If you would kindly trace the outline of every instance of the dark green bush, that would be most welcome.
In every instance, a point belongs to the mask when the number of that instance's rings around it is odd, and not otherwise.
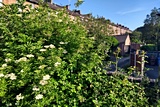
[[[142,45],[141,50],[150,51],[156,51],[156,46],[153,44],[149,44],[144,46],[143,47]]]

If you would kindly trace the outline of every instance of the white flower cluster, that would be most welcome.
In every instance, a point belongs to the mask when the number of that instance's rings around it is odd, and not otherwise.
[[[5,61],[6,62],[10,62],[12,60],[10,58],[6,58]]]
[[[45,52],[47,50],[45,49],[40,49],[40,52]]]
[[[61,42],[63,41],[59,42],[61,45],[66,44],[68,44],[68,42]]]
[[[90,37],[90,39],[95,40],[95,37]]]
[[[56,11],[56,14],[60,13]]]
[[[44,80],[40,80],[39,84],[44,85],[48,84],[48,82]]]
[[[6,62],[5,64],[2,64],[2,68],[8,67],[7,66]]]
[[[56,67],[62,63],[57,62],[53,65]]]
[[[24,60],[24,62],[28,60],[27,59],[26,57],[23,57],[15,61],[15,63],[23,62]]]
[[[34,86],[32,90],[35,91],[39,91],[40,89],[36,86]]]
[[[65,50],[62,52],[65,54],[68,52]]]
[[[46,48],[51,48],[51,49],[56,47],[52,44],[48,45],[43,46]]]
[[[11,104],[13,103],[9,103],[5,105],[8,107],[13,105]]]
[[[23,68],[20,72],[24,72]]]
[[[48,75],[43,76],[43,79],[39,81],[41,82],[38,84],[44,85],[48,84],[48,81],[46,81],[50,79],[50,75],[46,74]]]
[[[31,54],[27,54],[29,55],[26,55],[26,57],[30,58],[35,56]]]
[[[48,84],[48,81],[46,81],[50,79],[50,75],[46,74],[48,75],[43,76],[43,78],[44,79],[40,80],[39,84],[44,85]],[[34,98],[38,100],[43,98],[43,95],[41,94],[37,94],[39,95],[35,95],[37,96]],[[34,86],[32,90],[35,91],[39,91],[40,89],[36,86]]]
[[[50,79],[50,75],[46,74],[48,75],[43,76],[43,80],[49,80]]]
[[[38,69],[43,69],[48,65],[42,65],[38,67],[40,68]]]
[[[4,77],[4,74],[2,73],[0,73],[0,77]]]
[[[21,93],[15,97],[17,98],[15,99],[20,100],[24,98],[24,95],[23,97]]]
[[[35,98],[38,99],[42,99],[43,97],[43,95],[42,94],[38,94],[38,96],[37,94]]]
[[[5,78],[11,78],[9,79],[14,80],[18,77],[13,73],[9,73],[11,74],[7,74],[6,73]]]

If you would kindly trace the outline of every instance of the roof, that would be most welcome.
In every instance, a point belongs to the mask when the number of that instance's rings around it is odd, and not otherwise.
[[[127,34],[123,35],[116,35],[115,37],[119,42],[120,43],[124,43],[129,35]]]
[[[82,17],[83,18],[89,17],[91,15],[87,14],[80,14],[80,10],[74,10],[72,11],[68,9],[68,5],[64,6],[62,6],[52,3],[52,4],[48,2],[47,1],[48,6],[52,9],[55,10],[62,9],[66,8],[66,10],[69,14],[69,15]],[[40,0],[26,0],[26,1],[31,3],[38,4]]]
[[[35,3],[33,4],[38,4],[39,0],[25,0],[28,2]]]

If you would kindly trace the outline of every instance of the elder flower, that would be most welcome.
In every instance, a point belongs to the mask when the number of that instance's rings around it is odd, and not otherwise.
[[[27,58],[25,57],[24,57],[20,58],[20,59],[15,61],[15,63],[17,63],[22,61],[26,62],[24,61],[27,61]]]
[[[53,65],[56,66],[57,66],[61,64],[62,63],[57,62]]]
[[[7,67],[7,64],[3,64],[2,67],[3,68]]]
[[[38,67],[40,68],[38,69],[43,69],[48,65],[42,65]]]
[[[46,49],[40,49],[41,53],[42,52],[46,51]]]
[[[65,54],[68,52],[65,50],[62,52]]]
[[[9,76],[11,80],[15,80],[17,77],[14,73],[10,73]]]
[[[17,98],[15,99],[20,100],[24,98],[25,97],[21,95],[21,93],[15,97]]]
[[[35,91],[39,91],[40,89],[35,86],[34,86],[32,90]]]
[[[34,98],[38,99],[42,99],[43,97],[43,95],[41,94],[39,94]]]
[[[25,56],[29,58],[33,57],[35,56],[31,54]]]
[[[61,41],[62,42],[58,42],[61,44],[65,44],[65,43]]]
[[[51,47],[48,45],[43,46],[46,48],[47,48]]]
[[[50,44],[49,46],[50,48],[54,48],[56,47],[52,44]]]
[[[25,57],[23,57],[18,60],[20,61],[27,61],[27,58]]]
[[[49,80],[50,79],[50,75],[46,74],[48,75],[43,76],[43,80]]]
[[[12,60],[10,58],[6,58],[5,61],[6,62],[10,62]]]
[[[59,12],[56,12],[57,15]]]
[[[0,77],[4,77],[4,74],[2,73],[0,73]]]
[[[24,72],[23,68],[20,72]]]
[[[39,84],[44,85],[48,84],[48,82],[44,80],[41,80]]]

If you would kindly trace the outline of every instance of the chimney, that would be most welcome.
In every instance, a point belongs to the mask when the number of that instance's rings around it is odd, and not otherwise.
[[[80,14],[80,10],[75,10],[76,13]]]
[[[69,10],[70,9],[70,5],[66,5],[66,9]]]

